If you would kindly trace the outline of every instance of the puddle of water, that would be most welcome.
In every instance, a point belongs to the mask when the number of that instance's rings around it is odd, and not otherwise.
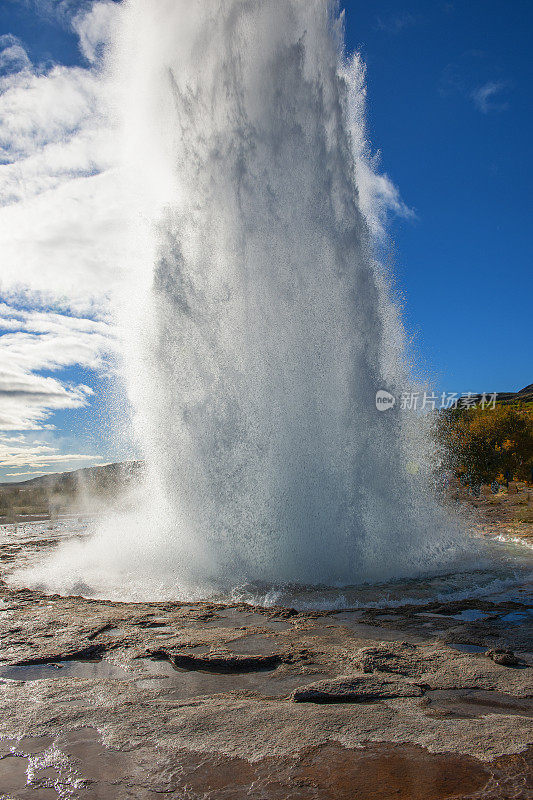
[[[16,666],[7,667],[0,671],[0,678],[24,681],[32,681],[46,679],[71,678],[90,678],[126,680],[131,678],[131,674],[121,667],[105,660],[98,661],[64,661],[52,663]]]
[[[86,727],[76,730],[67,732],[59,736],[56,741],[56,745],[69,759],[73,759],[78,771],[86,780],[112,782],[128,779],[136,771],[130,754],[106,748],[102,744],[101,736],[95,728]],[[95,795],[99,798],[114,798],[115,794]],[[81,797],[85,796],[82,792]]]
[[[178,753],[180,781],[194,797],[229,798],[259,797],[263,800],[279,800],[284,797],[297,800],[363,800],[444,800],[477,794],[488,781],[490,774],[486,766],[471,758],[450,753],[429,755],[422,747],[403,745],[375,745],[353,751],[334,743],[320,746],[306,748],[295,758],[271,756],[253,763],[237,758],[182,753]]]
[[[377,641],[406,641],[414,643],[419,643],[424,641],[423,637],[415,635],[406,631],[383,628],[359,622],[357,617],[357,613],[346,612],[337,614],[332,618],[343,626],[348,628],[359,638]]]
[[[453,619],[469,622],[473,622],[485,619],[489,617],[490,615],[484,612],[478,610],[472,609],[467,609],[457,614],[452,616]]]
[[[529,621],[531,618],[530,614],[526,612],[512,612],[500,618],[499,622],[504,623],[516,624],[520,624],[525,621]]]
[[[291,625],[282,619],[271,618],[266,614],[262,614],[258,612],[244,612],[231,609],[226,609],[212,618],[202,623],[210,627],[232,628],[249,627],[258,627],[269,628],[273,630],[287,630],[291,629]]]
[[[179,794],[183,791],[196,797],[245,797],[252,791],[265,800],[278,800],[282,797],[293,797],[297,800],[353,800],[355,790],[359,800],[380,800],[393,797],[402,800],[441,800],[480,792],[490,777],[489,768],[474,759],[450,753],[430,754],[420,747],[412,745],[376,745],[351,751],[336,743],[320,746],[304,748],[297,758],[270,756],[252,764],[242,759],[222,756],[176,751],[171,761],[163,761],[161,765],[170,768]],[[156,797],[152,792],[141,789],[146,783],[146,776],[132,754],[111,750],[103,746],[98,732],[90,727],[63,733],[54,742],[62,761],[57,770],[49,765],[40,769],[38,781],[52,781],[59,771],[58,781],[65,790],[61,797],[88,797],[100,800],[129,796]],[[59,795],[52,789],[27,784],[26,759],[8,757],[0,760],[0,790],[11,797],[39,800],[54,800]],[[82,787],[80,779],[92,782],[88,790]]]
[[[533,704],[531,699],[515,697],[494,691],[476,690],[469,691],[461,690],[434,690],[426,692],[423,700],[429,704],[430,710],[441,716],[468,718],[474,718],[490,714],[519,715],[533,718]]]
[[[260,634],[253,634],[240,639],[228,642],[224,646],[236,654],[255,655],[269,655],[277,652],[280,648],[280,643],[279,638],[267,636]]]
[[[446,642],[447,646],[460,652],[472,654],[484,653],[487,649],[487,647],[472,644],[454,643]]]
[[[54,788],[47,788],[37,785],[37,786],[33,784],[24,790],[19,790],[17,793],[16,800],[67,800],[71,800],[72,795],[58,794]],[[80,796],[75,794],[76,799]],[[9,795],[9,800],[11,800],[11,795]]]
[[[483,766],[468,758],[451,754],[430,755],[417,746],[377,746],[354,752],[333,744],[314,749],[292,771],[292,779],[318,787],[317,796],[324,800],[352,800],[356,795],[358,800],[383,800],[390,798],[405,800],[437,800],[470,794],[482,788],[488,777]],[[315,796],[310,793],[303,793],[302,798]],[[326,762],[329,769],[323,769]]]
[[[26,737],[16,743],[16,750],[22,752],[27,755],[35,755],[45,752],[53,743],[53,738],[49,736],[42,736],[38,737]]]
[[[9,755],[0,759],[0,792],[9,794],[25,788],[27,781],[27,776],[26,772],[28,765],[28,758]]]
[[[125,786],[129,780],[140,777],[140,771],[130,754],[108,749],[102,745],[101,737],[96,729],[85,727],[72,731],[66,731],[58,736],[55,740],[49,737],[29,737],[18,740],[3,741],[3,745],[9,744],[17,754],[0,758],[0,795],[11,800],[64,800],[79,798],[99,800],[110,800],[124,796],[119,786]],[[85,787],[88,780],[91,784],[89,788]],[[133,797],[126,789],[128,797]]]
[[[323,679],[325,675],[317,673],[309,675],[288,675],[271,670],[266,670],[250,673],[231,674],[203,672],[198,670],[191,671],[173,667],[168,661],[157,661],[149,659],[139,659],[149,676],[135,680],[135,685],[140,688],[170,690],[171,696],[177,699],[188,699],[193,697],[239,691],[247,691],[270,697],[284,697],[300,686]]]

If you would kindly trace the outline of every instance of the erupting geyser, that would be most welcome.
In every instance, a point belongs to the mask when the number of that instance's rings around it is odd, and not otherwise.
[[[407,388],[401,329],[380,268],[373,259],[364,164],[361,65],[345,60],[342,48],[342,23],[327,0],[129,0],[125,7],[114,61],[123,85],[124,145],[128,190],[138,200],[139,264],[133,265],[119,311],[127,336],[125,362],[135,427],[148,464],[143,499],[131,515],[106,521],[88,542],[68,545],[30,574],[33,581],[67,592],[82,581],[89,594],[155,597],[205,596],[247,584],[348,585],[429,571],[451,562],[458,538],[433,500],[424,466],[425,438],[412,439],[398,406],[379,413],[375,393],[382,388],[396,395]],[[406,467],[411,460],[421,467],[416,477]]]

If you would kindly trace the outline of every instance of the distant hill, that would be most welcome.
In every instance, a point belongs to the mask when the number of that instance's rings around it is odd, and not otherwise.
[[[512,405],[522,408],[527,411],[533,410],[533,383],[516,392],[503,392],[496,393],[496,403],[504,405]],[[469,399],[481,402],[483,395],[480,394],[474,395]],[[486,393],[485,397],[492,397],[492,393]]]
[[[88,510],[102,504],[107,504],[117,498],[123,489],[140,477],[144,464],[140,461],[130,461],[94,467],[90,467],[68,472],[41,476],[21,482],[0,484],[0,520],[7,521],[25,515],[34,515],[39,516],[59,513],[69,510]]]
[[[0,483],[0,489],[6,488],[29,489],[60,489],[66,487],[84,484],[94,486],[105,486],[118,481],[128,480],[142,472],[143,461],[129,461],[79,469],[61,473],[47,474],[20,482]]]

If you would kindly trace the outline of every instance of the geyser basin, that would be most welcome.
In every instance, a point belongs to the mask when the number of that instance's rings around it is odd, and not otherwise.
[[[132,226],[140,254],[116,303],[136,432],[147,463],[147,477],[133,512],[100,525],[91,540],[66,546],[40,567],[16,580],[54,590],[106,594],[135,592],[201,597],[249,584],[339,586],[404,577],[450,567],[463,547],[462,536],[433,500],[423,424],[398,408],[376,409],[376,393],[385,390],[397,396],[410,385],[404,364],[402,329],[381,268],[374,259],[369,220],[373,217],[364,126],[363,70],[358,58],[346,59],[342,44],[342,25],[328,0],[228,0],[215,4],[185,0],[129,0],[115,44],[115,90],[121,98],[125,188],[133,199]]]
[[[34,523],[25,531],[5,525],[0,531],[0,552],[1,578],[11,585],[30,586],[50,594],[52,585],[59,594],[144,603],[172,600],[200,600],[208,598],[223,603],[244,603],[266,607],[278,606],[313,610],[395,608],[402,606],[495,598],[501,603],[505,600],[531,604],[531,548],[514,543],[496,540],[474,541],[483,551],[485,558],[484,568],[474,563],[451,572],[371,583],[367,582],[345,587],[283,585],[212,585],[180,586],[177,575],[173,584],[171,573],[142,578],[148,574],[140,567],[131,573],[119,572],[116,564],[110,563],[107,569],[97,572],[99,554],[95,557],[93,569],[89,569],[87,559],[80,564],[77,554],[85,555],[93,540],[91,530],[72,530],[72,521],[66,520],[57,523],[51,532],[47,523]],[[259,625],[273,631],[285,631],[290,624],[284,617],[267,619],[253,612],[243,615],[241,611],[237,616],[248,625]],[[205,619],[205,627],[223,628],[238,625],[233,611],[228,610]],[[69,570],[58,580],[55,571],[59,555]],[[19,538],[24,541],[24,551],[18,549],[18,557],[13,560],[13,548]],[[155,628],[155,633],[164,636],[167,632],[162,620]],[[64,542],[71,535],[74,551],[69,559],[69,545]],[[41,539],[41,535],[46,535],[46,546]]]

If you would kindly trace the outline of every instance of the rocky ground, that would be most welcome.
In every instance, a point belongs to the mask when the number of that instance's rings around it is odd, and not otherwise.
[[[45,800],[75,798],[91,800],[153,800],[162,796],[182,800],[439,800],[449,798],[496,800],[533,797],[533,663],[530,608],[525,601],[481,600],[337,612],[297,612],[293,609],[182,603],[132,604],[45,595],[0,584],[0,798]],[[5,565],[21,557],[6,544]]]
[[[471,602],[376,611],[310,614],[278,609],[175,603],[139,605],[44,596],[2,587],[4,606],[0,630],[2,647],[0,791],[8,798],[155,798],[163,795],[188,800],[199,798],[316,799],[341,798],[523,798],[532,797],[533,687],[526,608],[518,603]]]

